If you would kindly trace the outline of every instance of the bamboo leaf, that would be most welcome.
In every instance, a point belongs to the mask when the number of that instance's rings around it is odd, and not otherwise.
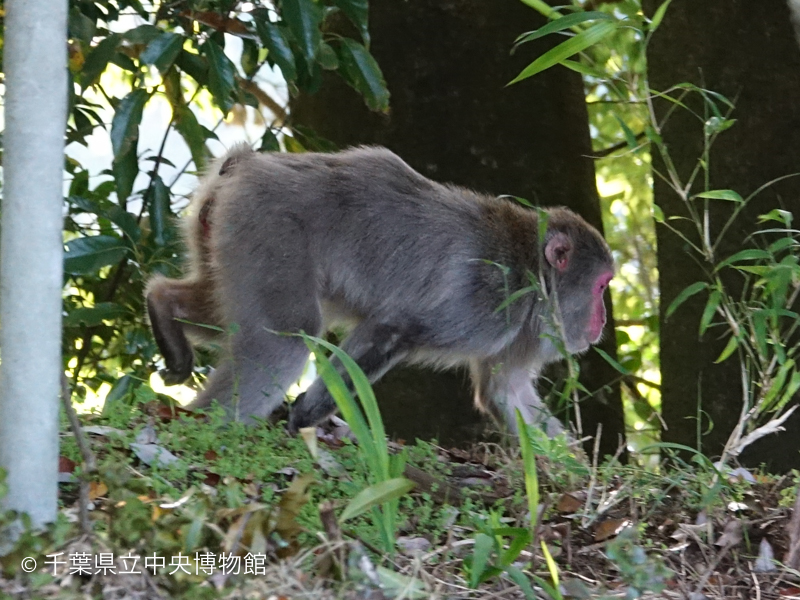
[[[596,11],[589,11],[587,12],[578,12],[566,15],[550,22],[536,30],[520,35],[514,43],[515,47],[528,42],[542,37],[549,34],[569,29],[583,22],[595,20],[606,20],[613,21],[614,17],[607,13]]]
[[[687,299],[709,287],[707,283],[703,282],[696,282],[683,290],[672,302],[669,306],[665,314],[666,318],[670,317],[680,305],[684,303]]]
[[[735,190],[724,189],[722,190],[713,190],[699,193],[694,198],[716,199],[735,202],[743,204],[744,200]]]
[[[509,84],[513,84],[530,77],[549,68],[597,43],[617,29],[616,21],[604,21],[594,25],[548,51],[530,64],[513,80]]]

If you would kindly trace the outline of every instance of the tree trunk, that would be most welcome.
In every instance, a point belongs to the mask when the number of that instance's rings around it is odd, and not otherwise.
[[[15,0],[7,2],[4,44],[5,108],[4,157],[0,285],[0,347],[3,353],[0,368],[0,467],[7,471],[8,494],[2,501],[0,508],[28,513],[35,527],[55,520],[57,508],[59,397],[63,367],[61,359],[61,299],[63,252],[63,187],[64,136],[67,112],[67,0]]]
[[[438,181],[454,183],[492,194],[512,194],[542,205],[566,205],[579,212],[596,227],[602,228],[592,160],[587,115],[581,77],[561,67],[506,88],[523,67],[548,48],[547,42],[523,46],[513,57],[509,52],[516,35],[543,25],[537,14],[517,0],[416,0],[409,2],[374,0],[370,1],[371,50],[383,70],[391,95],[389,115],[370,113],[356,94],[340,81],[329,78],[318,95],[299,97],[292,107],[293,119],[340,145],[377,144],[391,148],[422,174]],[[389,431],[408,439],[434,428],[442,440],[457,441],[479,420],[468,412],[472,397],[464,372],[441,374],[419,369],[396,369],[375,386],[385,414],[404,415],[400,420],[389,419]],[[592,351],[581,359],[582,381],[596,396],[581,405],[584,432],[594,435],[597,423],[603,423],[603,452],[614,452],[624,432],[619,387],[615,371]],[[603,349],[615,356],[616,349],[611,320]],[[406,397],[412,383],[416,393]]]
[[[648,48],[651,87],[659,92],[685,81],[725,95],[736,104],[734,128],[721,134],[711,152],[711,189],[734,189],[744,197],[771,180],[798,171],[794,149],[800,147],[800,55],[785,1],[772,0],[757,2],[744,0],[674,0]],[[699,294],[681,306],[668,322],[664,312],[676,296],[691,283],[708,280],[680,238],[661,226],[657,231],[661,300],[661,359],[663,416],[667,426],[662,440],[698,448],[698,431],[702,432],[702,452],[712,456],[719,455],[739,415],[743,396],[739,365],[735,358],[718,365],[714,364],[728,339],[708,334],[698,341],[698,328],[706,299]],[[725,238],[715,259],[719,261],[742,249],[748,234],[755,229],[757,215],[781,207],[800,217],[800,179],[789,179],[767,189],[756,197]],[[678,171],[685,182],[702,151],[702,124],[679,107],[668,120],[662,134]],[[800,414],[786,424],[794,432],[766,438],[751,447],[745,458],[751,465],[766,461],[772,468],[784,470],[799,466]],[[666,217],[687,215],[680,199],[659,177],[655,178],[655,201]],[[729,202],[713,203],[711,239],[734,208]],[[741,289],[742,277],[726,277],[725,283],[731,291]],[[671,106],[664,102],[655,105],[661,119]],[[650,14],[661,1],[649,0],[647,8]],[[664,165],[654,158],[655,168],[662,169]],[[701,409],[703,416],[699,425],[695,419]]]

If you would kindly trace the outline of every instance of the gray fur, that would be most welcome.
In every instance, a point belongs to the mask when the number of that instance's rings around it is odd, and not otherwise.
[[[234,332],[215,338],[227,351],[195,404],[202,407],[216,399],[241,418],[268,416],[283,400],[286,388],[299,377],[308,354],[301,339],[274,333],[304,331],[318,336],[338,320],[356,324],[343,346],[373,382],[399,362],[422,362],[443,366],[468,363],[473,375],[478,407],[503,413],[514,430],[514,409],[519,408],[527,421],[543,423],[552,434],[561,427],[545,410],[532,381],[542,367],[560,356],[552,339],[562,327],[567,351],[584,352],[592,342],[587,329],[593,310],[605,321],[604,310],[592,288],[601,276],[614,270],[610,252],[599,233],[567,209],[549,209],[547,238],[538,244],[538,213],[510,202],[426,179],[385,148],[359,148],[333,154],[259,154],[238,146],[217,162],[198,191],[186,226],[192,269],[183,281],[156,278],[147,286],[151,321],[172,381],[187,377],[188,344],[173,320],[180,313]],[[319,380],[293,406],[290,423],[292,429],[317,423],[335,410],[335,404]],[[502,310],[496,310],[509,295],[530,285],[529,272],[549,291],[526,293]],[[567,253],[567,267],[559,271],[545,257],[545,249]],[[197,339],[197,326],[182,328]]]

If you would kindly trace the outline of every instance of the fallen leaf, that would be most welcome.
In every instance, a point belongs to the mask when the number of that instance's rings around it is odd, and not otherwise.
[[[89,487],[89,500],[93,501],[100,497],[105,496],[108,491],[107,485],[102,482],[91,481]]]
[[[430,549],[431,545],[430,541],[423,537],[417,537],[401,536],[397,538],[396,543],[402,552],[408,556],[413,556],[418,555]]]
[[[159,466],[167,466],[179,460],[178,457],[159,445],[155,444],[135,443],[130,443],[130,448],[141,461],[148,465],[156,464]]]
[[[561,514],[567,513],[569,514],[574,513],[581,509],[583,505],[583,501],[576,495],[571,493],[564,493],[559,499],[556,508]]]
[[[742,540],[742,526],[740,521],[736,520],[731,520],[726,524],[722,534],[715,543],[716,546],[721,547],[730,547],[739,544]]]
[[[759,548],[759,555],[754,564],[753,571],[757,573],[765,573],[772,572],[777,570],[774,559],[774,552],[771,545],[766,538],[763,538],[760,543]]]
[[[594,539],[598,542],[603,541],[619,534],[622,530],[631,525],[630,519],[624,518],[622,519],[612,519],[601,522],[595,530]]]
[[[64,456],[59,456],[59,467],[58,469],[59,473],[73,473],[76,467],[76,463],[70,459]]]

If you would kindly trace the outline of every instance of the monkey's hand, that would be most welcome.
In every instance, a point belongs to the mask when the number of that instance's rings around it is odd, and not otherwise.
[[[165,385],[170,386],[181,384],[186,381],[191,375],[192,368],[190,366],[188,373],[183,369],[179,371],[174,370],[168,367],[164,369],[159,370],[159,374]]]

